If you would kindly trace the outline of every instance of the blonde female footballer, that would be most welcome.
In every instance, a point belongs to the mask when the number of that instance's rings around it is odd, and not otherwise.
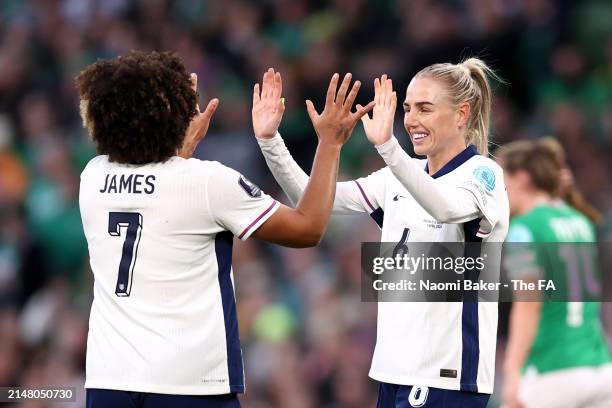
[[[426,160],[412,159],[401,147],[392,133],[396,106],[396,95],[386,74],[374,81],[376,103],[371,118],[367,115],[362,118],[367,137],[387,166],[361,179],[337,183],[333,214],[369,213],[382,229],[381,242],[480,242],[502,242],[507,234],[509,211],[501,167],[487,157],[488,133],[491,108],[491,89],[487,78],[492,72],[482,60],[471,58],[459,64],[448,63],[431,65],[418,72],[409,84],[404,102],[404,126],[417,154],[427,156]],[[484,408],[493,389],[494,366],[497,324],[497,303],[459,302],[381,302],[378,306],[377,341],[369,376],[379,382],[378,408],[421,407],[425,408],[458,407]],[[279,121],[255,133],[270,170],[291,200],[295,202],[301,197],[309,178],[293,160],[278,132]],[[266,112],[254,112],[253,120]],[[311,115],[314,107],[308,102],[308,111]],[[344,81],[351,81],[348,73]]]

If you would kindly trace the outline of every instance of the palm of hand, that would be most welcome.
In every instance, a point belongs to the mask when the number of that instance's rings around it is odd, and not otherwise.
[[[367,115],[363,116],[362,121],[368,140],[373,144],[378,145],[383,143],[390,139],[393,131],[393,124],[397,101],[396,93],[392,90],[392,80],[383,75],[380,79],[376,78],[374,82],[375,92],[375,100],[376,104],[373,110],[372,118]]]
[[[254,84],[252,117],[254,133],[256,137],[264,139],[271,138],[275,135],[281,122],[284,111],[284,104],[281,98],[282,90],[282,79],[280,73],[276,72],[271,68],[264,74],[261,90],[259,84]]]
[[[308,113],[320,141],[341,146],[348,140],[356,123],[373,108],[375,102],[371,102],[365,107],[358,107],[356,112],[352,113],[352,107],[361,84],[358,80],[350,87],[352,76],[349,72],[344,78],[339,89],[337,88],[339,77],[338,73],[333,75],[327,91],[325,106],[321,114],[317,113],[311,100],[306,101]]]

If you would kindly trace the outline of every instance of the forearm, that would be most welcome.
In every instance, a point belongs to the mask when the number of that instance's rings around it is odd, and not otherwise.
[[[341,146],[331,145],[319,142],[313,165],[312,176],[308,182],[303,195],[295,209],[281,205],[278,211],[254,232],[253,236],[271,242],[285,246],[294,247],[306,247],[318,245],[325,231],[329,218],[335,191]]]
[[[274,177],[288,197],[294,207],[298,203],[304,192],[310,178],[295,161],[288,150],[281,136],[277,132],[276,136],[270,139],[257,139],[267,164]],[[366,208],[361,204],[359,190],[353,181],[337,182],[334,202],[332,210],[333,214],[350,214],[368,212],[370,208]]]
[[[510,318],[509,337],[503,369],[506,374],[511,375],[515,375],[519,373],[527,360],[536,334],[539,322],[541,309],[541,302],[514,302],[512,308]]]
[[[277,133],[272,139],[256,139],[259,145],[266,161],[267,165],[274,177],[288,197],[293,205],[298,203],[309,181],[309,177],[295,161],[285,145],[281,136]]]
[[[471,193],[462,189],[444,189],[429,176],[402,148],[393,136],[389,141],[377,146],[377,150],[394,175],[424,209],[437,220],[444,223],[455,223],[464,222],[477,217],[479,209]]]
[[[312,225],[314,231],[322,235],[328,223],[333,205],[336,188],[336,182],[338,173],[339,161],[341,146],[328,144],[323,142],[319,142],[314,160],[310,178],[307,183],[304,193],[298,203],[296,209],[299,212],[306,218],[308,224]]]

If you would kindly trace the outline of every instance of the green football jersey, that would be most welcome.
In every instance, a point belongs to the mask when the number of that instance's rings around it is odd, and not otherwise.
[[[582,366],[598,366],[611,361],[601,324],[599,302],[588,300],[596,299],[600,291],[595,229],[592,223],[582,214],[566,204],[561,203],[553,205],[541,205],[526,213],[511,219],[507,242],[527,242],[532,251],[532,265],[526,269],[531,276],[540,279],[551,279],[556,283],[558,293],[565,301],[543,301],[537,333],[528,358],[523,368],[523,372],[535,370],[540,373]]]

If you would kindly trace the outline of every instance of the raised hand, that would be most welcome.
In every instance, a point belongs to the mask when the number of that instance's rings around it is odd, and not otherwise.
[[[349,72],[346,74],[339,89],[337,90],[339,76],[336,72],[332,77],[327,91],[326,102],[323,112],[320,115],[315,109],[313,104],[310,100],[306,100],[307,110],[320,142],[330,143],[335,145],[342,146],[349,138],[357,122],[361,118],[374,107],[374,100],[364,107],[359,106],[356,112],[351,112],[352,107],[361,84],[358,80],[355,82],[347,95],[352,76]]]
[[[266,139],[274,137],[281,122],[285,107],[281,98],[282,92],[282,78],[280,72],[275,72],[273,68],[269,68],[263,77],[261,92],[259,83],[254,84],[253,97],[252,119],[254,132],[256,137],[262,139]]]
[[[392,80],[385,75],[374,80],[375,101],[376,105],[373,110],[372,119],[367,114],[361,118],[367,138],[372,144],[377,145],[383,144],[391,138],[393,131],[393,126],[397,102],[397,96],[392,87]],[[360,109],[360,104],[356,106]]]
[[[192,119],[186,132],[186,135],[182,146],[178,152],[178,156],[186,159],[192,157],[194,151],[198,144],[205,136],[208,130],[212,116],[219,104],[219,100],[217,98],[213,98],[208,104],[204,112],[200,112],[199,105],[196,106],[197,113]],[[191,73],[192,89],[197,93],[197,74]]]

